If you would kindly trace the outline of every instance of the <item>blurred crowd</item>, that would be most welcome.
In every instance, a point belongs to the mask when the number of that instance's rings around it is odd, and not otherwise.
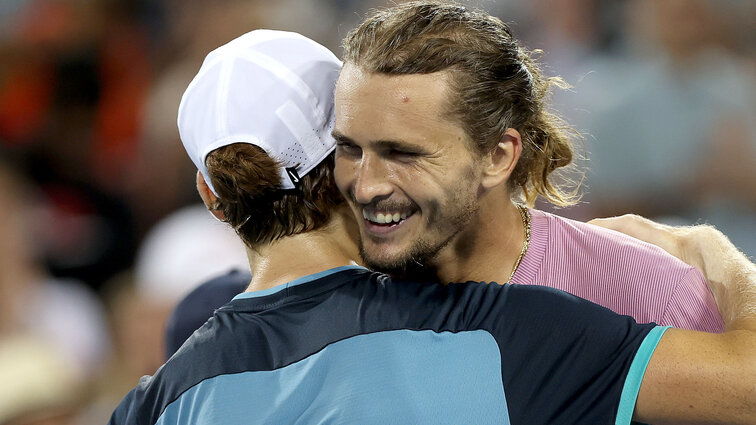
[[[297,31],[340,53],[339,41],[369,8],[387,5],[382,0],[1,0],[0,5],[0,377],[0,424],[101,424],[142,374],[152,374],[163,361],[163,330],[166,317],[179,299],[203,280],[232,269],[247,269],[244,249],[231,230],[209,217],[194,190],[194,168],[181,147],[175,122],[180,96],[210,50],[251,29],[268,28]],[[585,136],[577,146],[583,157],[565,177],[583,181],[583,202],[559,214],[581,219],[632,212],[674,223],[713,223],[749,255],[756,256],[756,3],[748,0],[513,0],[469,2],[511,23],[516,36],[532,49],[541,49],[547,74],[561,76],[574,88],[554,94],[554,107]]]

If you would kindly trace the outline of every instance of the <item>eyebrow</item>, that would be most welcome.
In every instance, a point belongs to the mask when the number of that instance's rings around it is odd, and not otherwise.
[[[331,134],[334,139],[338,142],[347,143],[354,143],[354,141],[336,130],[333,130]]]
[[[427,153],[427,150],[422,146],[399,140],[375,140],[370,143],[380,148],[384,149],[407,150],[420,154]],[[354,140],[336,130],[332,130],[332,136],[336,141],[341,143],[356,144]]]

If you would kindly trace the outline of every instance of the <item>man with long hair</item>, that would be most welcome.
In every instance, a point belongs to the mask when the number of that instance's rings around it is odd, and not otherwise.
[[[550,91],[563,85],[561,79],[544,77],[534,54],[521,45],[502,21],[484,12],[446,2],[411,2],[373,13],[344,39],[344,66],[336,87],[336,113],[334,134],[337,140],[335,178],[359,222],[362,255],[369,268],[401,274],[415,273],[448,283],[468,279],[548,286],[569,292],[640,321],[710,332],[721,332],[724,328],[713,297],[700,272],[654,247],[623,235],[532,208],[538,197],[561,207],[576,201],[576,193],[554,175],[572,163],[574,131],[548,107]]]
[[[746,423],[754,416],[754,311],[740,311],[754,295],[721,293],[722,310],[735,312],[727,322],[732,331],[719,335],[675,330],[653,324],[642,324],[564,292],[532,285],[503,285],[472,282],[447,285],[401,280],[359,266],[355,221],[332,181],[332,88],[341,64],[327,49],[297,34],[262,30],[248,33],[210,53],[184,95],[179,111],[179,129],[186,150],[198,168],[197,189],[211,212],[234,228],[245,243],[253,276],[248,289],[221,308],[151,377],[146,377],[129,393],[110,419],[112,424],[325,423],[507,423],[518,424],[587,423],[629,423],[631,417],[644,420],[717,418],[721,423]],[[710,238],[722,251],[709,258],[717,265],[707,270],[711,277],[754,283],[756,268],[723,241]],[[670,384],[689,400],[668,392]],[[708,397],[692,394],[706,387]],[[700,231],[684,240],[699,241]]]

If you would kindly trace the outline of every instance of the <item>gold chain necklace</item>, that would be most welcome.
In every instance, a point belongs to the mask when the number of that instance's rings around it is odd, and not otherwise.
[[[522,247],[521,251],[516,261],[513,269],[508,279],[507,283],[510,283],[520,264],[529,247],[531,226],[529,212],[528,214],[527,208],[519,204],[516,204],[521,216],[522,221],[525,231],[525,240]]]

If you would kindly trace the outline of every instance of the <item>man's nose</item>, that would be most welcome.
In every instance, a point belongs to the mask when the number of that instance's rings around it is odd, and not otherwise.
[[[386,197],[391,194],[392,188],[387,170],[383,161],[373,156],[366,156],[361,159],[357,172],[357,178],[355,182],[354,193],[355,201],[361,204],[368,204],[378,199]]]

